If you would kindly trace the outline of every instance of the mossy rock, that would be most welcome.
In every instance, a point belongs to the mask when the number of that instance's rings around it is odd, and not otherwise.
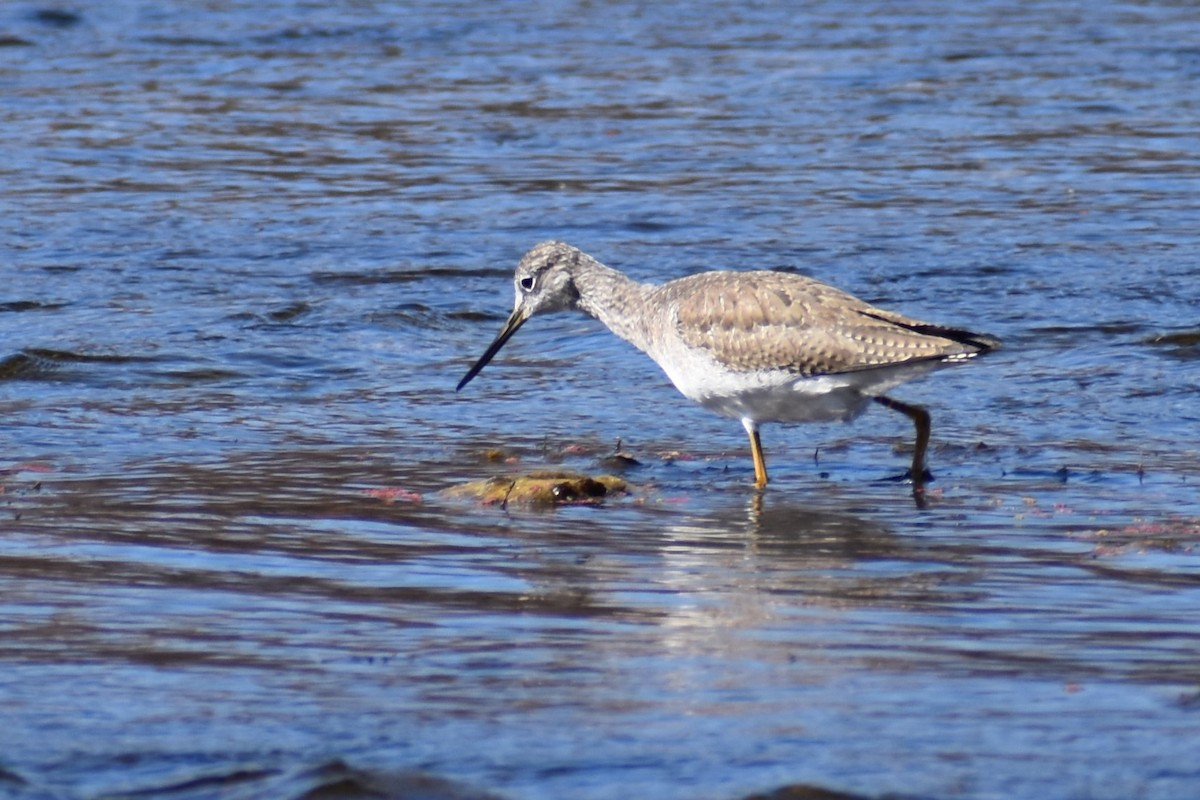
[[[590,476],[558,471],[539,471],[521,475],[505,475],[467,483],[445,490],[448,497],[474,499],[485,505],[515,505],[541,508],[565,505],[600,505],[606,497],[626,492],[626,483],[619,478],[609,475]]]

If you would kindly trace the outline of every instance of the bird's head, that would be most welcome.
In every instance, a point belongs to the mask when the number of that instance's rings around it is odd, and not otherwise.
[[[517,265],[514,277],[515,304],[512,312],[497,336],[459,383],[456,390],[460,390],[477,375],[526,321],[534,315],[576,308],[580,296],[574,281],[574,271],[585,255],[575,247],[559,241],[546,241],[535,246],[525,254]]]

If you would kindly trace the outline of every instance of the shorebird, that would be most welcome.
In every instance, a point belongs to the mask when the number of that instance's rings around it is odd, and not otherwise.
[[[676,279],[661,285],[641,284],[572,246],[555,240],[538,244],[521,258],[514,275],[515,307],[493,342],[459,382],[457,391],[471,381],[532,315],[576,309],[592,316],[653,359],[683,395],[718,414],[740,420],[749,436],[757,489],[769,482],[758,428],[767,422],[850,421],[874,402],[910,417],[917,432],[910,471],[914,492],[921,493],[926,480],[925,459],[930,433],[930,416],[924,408],[894,400],[883,393],[944,365],[967,361],[1000,346],[992,336],[932,324],[883,310],[839,289],[805,276],[773,271],[710,271]]]

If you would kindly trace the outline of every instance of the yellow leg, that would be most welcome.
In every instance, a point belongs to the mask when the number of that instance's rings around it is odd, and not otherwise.
[[[906,404],[884,396],[875,396],[873,400],[886,407],[907,415],[913,422],[916,430],[916,437],[910,474],[913,482],[914,489],[919,490],[923,488],[926,474],[925,459],[931,430],[931,418],[927,410],[922,407]]]
[[[757,424],[747,419],[743,419],[743,424],[749,434],[755,473],[755,485],[758,490],[764,488],[768,482],[768,477]]]

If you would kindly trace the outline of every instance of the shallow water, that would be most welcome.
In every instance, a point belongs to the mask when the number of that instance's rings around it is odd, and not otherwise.
[[[357,4],[227,3],[176,6],[118,0],[66,9],[16,2],[0,7],[0,326],[0,632],[0,796],[22,798],[344,796],[737,798],[801,783],[865,796],[1179,798],[1200,788],[1200,529],[1195,224],[1200,209],[1199,16],[1189,4],[742,4]],[[708,268],[789,268],[835,283],[883,306],[1000,335],[1005,350],[896,392],[933,412],[931,502],[921,510],[891,477],[905,468],[909,422],[877,409],[850,426],[766,427],[772,486],[758,498],[742,430],[681,399],[654,365],[584,317],[534,319],[461,395],[453,388],[511,307],[510,272],[524,249],[547,237],[566,239],[640,279],[658,281]],[[631,494],[595,508],[486,509],[441,493],[459,482],[545,466],[594,471],[617,444],[636,458]]]

